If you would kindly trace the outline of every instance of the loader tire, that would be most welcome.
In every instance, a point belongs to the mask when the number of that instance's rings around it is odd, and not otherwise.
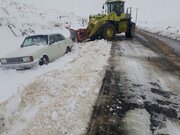
[[[114,25],[109,23],[110,24],[105,25],[102,31],[102,37],[107,40],[110,41],[112,41],[115,37],[116,33],[116,29],[115,29]]]
[[[133,38],[135,34],[135,24],[133,23],[132,22],[129,26],[127,33],[126,31],[125,34],[126,38]]]
[[[98,39],[99,36],[98,35],[94,35],[90,37],[90,40],[93,41],[97,39]]]

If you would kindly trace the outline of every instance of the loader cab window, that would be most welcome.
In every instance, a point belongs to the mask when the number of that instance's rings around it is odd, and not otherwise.
[[[124,2],[108,2],[110,3],[106,3],[107,7],[107,11],[108,13],[115,12],[116,12],[116,13],[119,17],[123,12],[124,14]]]

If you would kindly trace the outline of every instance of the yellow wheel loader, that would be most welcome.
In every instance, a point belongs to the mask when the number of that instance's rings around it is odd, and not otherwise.
[[[114,39],[115,39],[116,34],[123,33],[125,33],[125,35],[127,38],[131,38],[134,36],[135,30],[135,22],[134,24],[131,20],[131,8],[127,8],[126,13],[125,10],[125,2],[122,0],[107,0],[103,6],[103,9],[104,13],[92,16],[90,14],[88,26],[86,29],[83,29],[75,30],[68,28],[70,30],[72,38],[78,42],[81,42],[87,39],[94,40],[103,38],[110,41]]]

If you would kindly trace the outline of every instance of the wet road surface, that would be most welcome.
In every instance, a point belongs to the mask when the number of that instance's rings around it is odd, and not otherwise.
[[[135,38],[127,40],[125,38],[121,37],[113,43],[111,51],[111,58],[109,59],[109,63],[99,96],[94,107],[94,110],[92,114],[92,118],[87,129],[87,135],[161,135],[173,135],[180,134],[180,59],[177,52],[164,42],[151,36],[144,32],[138,31]]]

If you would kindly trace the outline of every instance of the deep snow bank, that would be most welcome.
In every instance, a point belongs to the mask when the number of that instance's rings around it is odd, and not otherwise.
[[[153,33],[157,33],[157,34],[172,38],[180,41],[180,24],[179,26],[180,22],[178,21],[174,22],[168,21],[170,22],[159,22],[143,21],[139,21],[137,24],[137,26],[141,29],[152,32]]]
[[[27,134],[50,135],[48,134],[55,135],[59,134],[64,135],[64,134],[73,135],[79,135],[85,132],[90,116],[93,106],[98,95],[99,90],[105,73],[105,68],[110,54],[110,50],[111,46],[108,42],[101,40],[103,41],[96,41],[83,44],[77,44],[73,52],[65,56],[53,63],[48,65],[49,66],[40,67],[37,71],[52,69],[50,71],[35,78],[34,78],[32,82],[19,90],[19,92],[7,101],[1,104],[0,105],[1,114],[3,115],[5,126],[0,128],[2,132],[4,128],[8,128],[5,134],[12,135],[22,135]],[[31,74],[36,74],[36,71],[31,71],[30,70]]]

